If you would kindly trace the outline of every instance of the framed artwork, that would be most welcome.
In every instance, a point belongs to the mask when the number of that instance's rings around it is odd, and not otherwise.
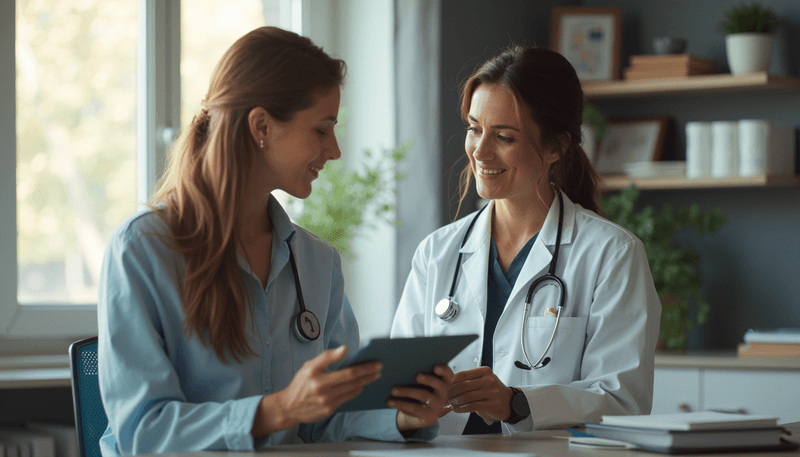
[[[606,175],[621,174],[625,173],[625,164],[641,162],[651,162],[661,160],[667,138],[671,118],[667,116],[656,116],[648,117],[613,119],[608,119],[608,132],[600,143],[593,164],[598,173]]]
[[[560,53],[574,66],[580,81],[611,80],[620,78],[621,43],[622,31],[622,10],[617,7],[553,7],[551,17],[551,49]]]

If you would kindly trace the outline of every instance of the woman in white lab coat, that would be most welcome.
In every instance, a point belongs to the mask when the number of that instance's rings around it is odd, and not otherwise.
[[[600,415],[649,414],[652,401],[654,349],[658,335],[661,308],[642,243],[634,235],[600,216],[596,201],[598,177],[580,145],[584,95],[574,69],[559,53],[540,48],[516,47],[510,48],[482,65],[464,84],[460,111],[467,126],[465,148],[469,163],[462,173],[462,201],[473,176],[479,196],[491,201],[482,211],[465,217],[432,233],[419,244],[392,326],[392,337],[425,336],[474,333],[481,336],[449,363],[454,373],[449,407],[441,411],[440,434],[511,433],[600,421]],[[528,310],[525,299],[533,282],[551,270],[563,281],[563,307],[559,306],[559,286],[551,279],[536,287]]]

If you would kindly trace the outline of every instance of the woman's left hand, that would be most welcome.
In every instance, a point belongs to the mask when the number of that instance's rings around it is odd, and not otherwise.
[[[514,392],[498,378],[489,367],[485,367],[462,371],[454,375],[450,389],[449,400],[454,412],[462,413],[475,412],[485,420],[498,421],[506,420],[511,414],[511,399]]]
[[[450,387],[454,374],[448,366],[444,365],[434,367],[434,375],[419,373],[416,379],[419,384],[430,387],[430,390],[421,388],[409,387],[393,387],[391,396],[410,398],[416,402],[402,400],[394,397],[387,402],[390,407],[398,410],[396,421],[398,429],[401,433],[431,426],[443,415],[450,411],[448,401]]]

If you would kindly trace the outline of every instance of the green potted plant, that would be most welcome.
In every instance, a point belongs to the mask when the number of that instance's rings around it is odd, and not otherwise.
[[[395,208],[392,182],[404,178],[404,174],[396,172],[397,166],[405,157],[410,145],[410,141],[390,150],[383,150],[380,154],[374,155],[369,151],[365,151],[362,159],[354,170],[346,170],[341,160],[329,162],[314,183],[314,190],[308,198],[301,201],[289,196],[289,207],[287,211],[297,224],[329,242],[347,259],[354,258],[349,244],[358,229],[382,222],[399,225],[399,221],[389,216]],[[342,109],[336,129],[337,136],[341,136],[347,115],[346,111]]]
[[[659,347],[671,350],[682,350],[686,348],[688,331],[695,325],[705,323],[709,308],[707,303],[700,294],[701,277],[698,270],[698,255],[690,249],[683,249],[672,240],[673,233],[684,228],[695,228],[699,235],[712,234],[729,220],[720,214],[718,208],[703,213],[696,204],[677,210],[666,204],[658,214],[650,205],[636,213],[635,208],[641,192],[633,185],[628,188],[602,199],[601,206],[609,219],[628,229],[643,242],[654,281],[662,306]],[[689,313],[689,299],[694,299],[697,310],[695,316]]]
[[[724,13],[725,19],[720,23],[720,27],[726,35],[726,54],[731,73],[735,75],[739,74],[764,71],[768,69],[772,52],[773,32],[779,22],[777,14],[770,8],[757,3],[733,7]]]

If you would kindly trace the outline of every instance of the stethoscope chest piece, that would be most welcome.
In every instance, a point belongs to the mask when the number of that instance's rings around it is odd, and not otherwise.
[[[440,300],[435,307],[435,312],[440,319],[447,322],[451,321],[457,317],[459,310],[458,304],[454,300],[450,298]]]
[[[304,309],[293,318],[292,327],[297,338],[303,342],[308,342],[316,340],[320,334],[320,325],[318,320],[312,312]]]

